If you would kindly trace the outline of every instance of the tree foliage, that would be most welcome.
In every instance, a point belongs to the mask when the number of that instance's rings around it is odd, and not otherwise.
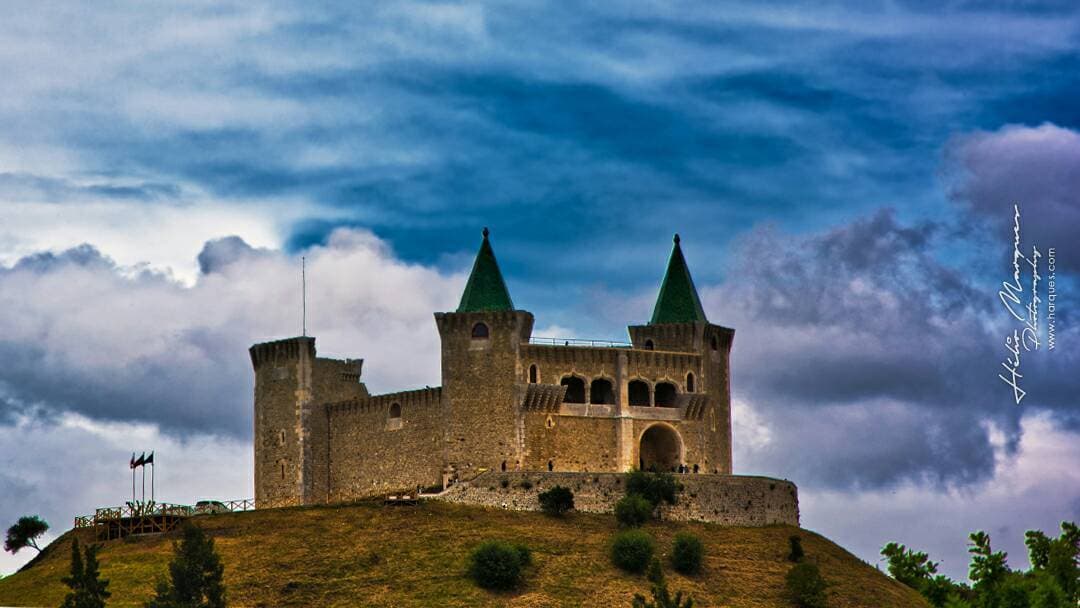
[[[919,591],[932,605],[943,608],[1075,608],[1080,602],[1080,527],[1071,522],[1062,522],[1060,535],[1055,539],[1036,529],[1025,533],[1031,568],[1026,573],[1008,568],[1007,553],[993,550],[989,535],[982,531],[972,532],[968,551],[971,555],[969,577],[974,585],[970,588],[937,574],[937,563],[930,561],[925,553],[912,551],[898,543],[889,543],[882,550],[882,554],[888,561],[888,572],[897,580]]]
[[[71,589],[64,599],[61,608],[104,608],[105,600],[109,598],[111,594],[107,589],[109,581],[100,578],[99,567],[97,559],[98,546],[94,545],[85,547],[85,553],[81,553],[77,536],[72,543],[72,552],[70,574],[60,580]]]
[[[645,571],[652,559],[655,551],[655,546],[652,538],[642,530],[628,530],[615,535],[611,548],[611,556],[613,564],[627,572],[636,574]]]
[[[654,557],[650,564],[647,577],[652,584],[651,589],[652,600],[650,601],[640,594],[635,594],[632,603],[632,608],[693,608],[693,599],[688,596],[683,600],[683,591],[678,591],[673,598],[668,590],[660,561]]]
[[[537,495],[542,511],[550,515],[561,516],[574,508],[574,494],[570,489],[557,485],[550,489]]]
[[[704,551],[704,547],[700,538],[692,534],[683,532],[676,535],[673,544],[671,557],[672,565],[677,572],[686,575],[695,575],[701,573]]]
[[[470,556],[469,574],[476,584],[484,589],[509,590],[518,587],[524,579],[524,570],[531,562],[531,553],[526,546],[498,540],[487,540],[476,547]]]
[[[785,577],[785,586],[791,600],[800,608],[826,608],[827,604],[826,592],[828,585],[820,573],[818,566],[812,563],[804,562],[794,565]]]
[[[14,554],[23,548],[30,547],[40,552],[36,539],[48,531],[50,525],[37,515],[21,517],[18,521],[7,530],[4,546],[4,550]]]
[[[223,566],[219,557],[215,550],[213,541],[201,528],[189,522],[183,526],[181,541],[174,543],[174,557],[169,566],[169,579],[159,581],[156,590],[156,597],[146,604],[146,608],[222,608],[226,607],[225,588],[223,581]]]
[[[677,501],[677,496],[680,489],[678,482],[673,475],[669,473],[634,470],[626,474],[626,495],[639,495],[648,501],[655,508],[664,503],[674,505]]]
[[[642,525],[648,521],[652,516],[654,507],[649,501],[637,494],[630,494],[617,501],[614,508],[615,515],[618,522],[621,526],[628,527],[637,527]]]

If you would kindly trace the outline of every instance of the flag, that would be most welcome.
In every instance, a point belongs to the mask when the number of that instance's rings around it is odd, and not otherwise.
[[[133,451],[131,458],[129,462],[129,468],[134,469],[136,466],[136,462],[134,453]]]
[[[154,460],[154,452],[152,451],[150,455],[145,459],[144,464],[153,464]]]
[[[136,467],[143,466],[145,463],[146,456],[144,451],[140,456],[134,463],[133,469],[134,468]]]

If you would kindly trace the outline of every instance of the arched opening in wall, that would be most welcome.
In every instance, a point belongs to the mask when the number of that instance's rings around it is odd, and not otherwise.
[[[711,349],[715,351],[718,350],[718,339],[716,336],[712,336],[710,340]]]
[[[489,336],[489,330],[488,326],[484,323],[480,322],[475,324],[472,328],[471,337],[475,339],[487,339]]]
[[[641,437],[639,447],[639,460],[642,470],[669,472],[676,471],[681,463],[682,440],[677,431],[671,427],[664,424],[656,424],[647,428]]]
[[[649,339],[645,341],[644,345],[644,349],[647,350],[654,350],[655,346],[653,340]]]
[[[583,379],[572,376],[563,377],[560,383],[567,388],[563,401],[566,403],[574,403],[585,404],[585,384]]]
[[[655,405],[659,407],[674,407],[676,403],[677,392],[676,388],[673,384],[666,382],[661,382],[656,384],[655,388],[654,401]]]
[[[649,387],[648,383],[642,380],[631,380],[628,385],[628,393],[629,405],[634,406],[650,406],[649,391]]]
[[[538,367],[534,364],[529,367],[529,383],[538,383]]]
[[[392,403],[389,409],[389,419],[401,419],[401,405],[398,403]]]
[[[606,379],[599,378],[593,380],[590,387],[590,403],[595,404],[615,404],[615,396],[612,383]]]
[[[695,378],[693,372],[688,372],[686,379],[686,392],[695,392]]]
[[[504,459],[501,464],[501,470],[502,472],[506,472],[507,470],[507,463]]]

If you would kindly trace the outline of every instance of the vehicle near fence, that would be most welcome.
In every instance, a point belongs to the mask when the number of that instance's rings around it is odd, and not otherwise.
[[[194,509],[194,515],[218,514],[231,512],[231,509],[222,502],[215,500],[201,500],[196,502]]]

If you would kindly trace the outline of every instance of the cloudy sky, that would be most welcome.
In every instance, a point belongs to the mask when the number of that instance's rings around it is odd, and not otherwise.
[[[130,451],[158,450],[158,498],[175,502],[252,496],[250,343],[299,334],[299,258],[308,257],[309,328],[323,355],[365,357],[365,381],[377,392],[439,383],[438,337],[431,312],[454,309],[483,226],[488,226],[516,305],[537,314],[537,335],[624,339],[626,324],[647,321],[675,231],[679,234],[711,321],[737,329],[732,365],[737,472],[789,477],[800,485],[804,526],[826,534],[873,564],[883,543],[896,540],[930,552],[950,576],[966,577],[966,534],[984,528],[1018,567],[1026,565],[1022,531],[1080,519],[1080,336],[1074,298],[1057,302],[1057,348],[1027,355],[1022,359],[1026,397],[1019,406],[998,376],[1014,326],[996,293],[1012,275],[1013,203],[1021,207],[1023,247],[1056,248],[1056,280],[1062,293],[1075,292],[1080,221],[1080,22],[1071,2],[927,3],[914,1],[823,5],[601,3],[597,6],[470,4],[175,3],[7,4],[0,30],[0,454],[0,524],[39,512],[61,533],[76,516],[126,499]],[[29,555],[0,555],[0,573],[14,571]]]

